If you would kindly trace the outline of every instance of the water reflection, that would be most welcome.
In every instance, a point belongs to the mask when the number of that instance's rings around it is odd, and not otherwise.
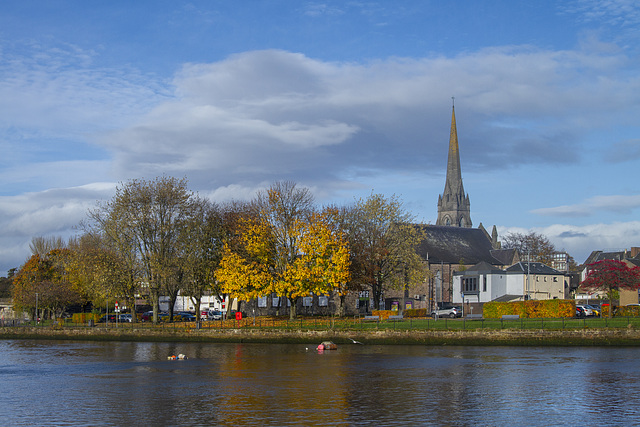
[[[309,345],[271,345],[172,343],[109,343],[41,341],[0,341],[0,410],[5,425],[121,425],[129,424],[176,425],[461,425],[553,425],[575,423],[579,414],[596,424],[624,424],[635,421],[639,416],[640,364],[636,348],[429,347],[415,346],[341,346],[338,350],[319,353]],[[181,353],[189,355],[188,361],[168,361],[167,356]]]

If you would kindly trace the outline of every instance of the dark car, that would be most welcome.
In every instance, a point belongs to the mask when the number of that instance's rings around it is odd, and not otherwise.
[[[186,312],[181,312],[176,315],[175,314],[174,320],[179,321],[195,322],[196,320],[196,316],[190,313]]]
[[[153,319],[153,311],[148,311],[146,312],[145,312],[140,315],[140,319],[142,322],[146,322],[154,320]]]
[[[114,314],[110,314],[108,315],[103,315],[98,321],[98,323],[107,323],[107,322],[111,323],[115,323],[116,321],[116,315]]]
[[[586,314],[585,310],[580,306],[576,306],[576,317],[579,318],[586,318],[587,315]]]
[[[131,323],[132,321],[132,314],[128,313],[123,313],[125,314],[120,314],[118,317],[118,321],[121,322],[127,322]]]

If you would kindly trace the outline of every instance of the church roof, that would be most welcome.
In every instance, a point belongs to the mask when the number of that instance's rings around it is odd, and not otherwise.
[[[467,265],[474,265],[484,261],[492,265],[504,265],[491,254],[493,248],[490,240],[485,231],[477,228],[470,228],[430,225],[421,225],[422,229],[425,235],[418,247],[418,253],[427,261],[432,264],[436,263],[455,264],[463,263]]]
[[[513,249],[497,249],[491,251],[491,255],[499,261],[502,265],[509,266],[513,264],[518,258],[518,254],[517,250],[512,248]]]

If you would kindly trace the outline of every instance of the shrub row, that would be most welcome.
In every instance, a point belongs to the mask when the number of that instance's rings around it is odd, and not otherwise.
[[[551,318],[574,317],[576,312],[575,304],[575,300],[565,300],[555,299],[551,300],[533,300],[513,302],[490,302],[483,305],[483,318],[500,318],[504,315],[518,315],[522,318]]]
[[[102,316],[102,314],[86,313],[74,313],[72,316],[72,322],[78,324],[82,324],[86,323],[90,320],[94,320],[92,321],[97,322]]]
[[[424,318],[428,316],[427,309],[425,308],[421,308],[419,309],[405,309],[403,312],[403,316],[409,318]]]

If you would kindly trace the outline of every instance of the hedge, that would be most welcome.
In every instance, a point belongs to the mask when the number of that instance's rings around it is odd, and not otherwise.
[[[483,305],[483,318],[500,318],[504,315],[517,315],[523,318],[551,318],[574,317],[576,312],[575,304],[575,300],[566,300],[554,299],[550,300],[534,300],[511,302],[490,302]]]
[[[409,318],[423,318],[427,317],[427,310],[426,308],[422,308],[420,309],[405,309],[403,312],[403,316]]]
[[[90,320],[92,320],[97,323],[102,316],[102,314],[86,313],[74,313],[72,316],[72,322],[78,324],[86,323]]]

